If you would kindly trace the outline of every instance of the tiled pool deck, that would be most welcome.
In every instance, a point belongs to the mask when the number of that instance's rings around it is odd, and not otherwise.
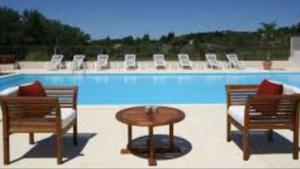
[[[168,105],[182,109],[186,114],[186,118],[181,122],[175,125],[175,135],[181,143],[181,146],[186,149],[186,154],[178,157],[166,160],[158,160],[156,168],[300,168],[299,160],[293,160],[291,152],[292,144],[291,139],[293,134],[289,131],[276,131],[274,142],[268,142],[266,136],[263,132],[255,132],[250,135],[250,147],[252,154],[249,161],[243,161],[242,157],[241,142],[241,136],[239,132],[234,132],[233,137],[233,141],[229,143],[225,141],[226,118],[225,108],[224,104],[201,104],[197,105]],[[126,145],[127,139],[127,127],[116,120],[115,115],[117,111],[129,106],[83,106],[79,105],[78,120],[79,142],[79,146],[73,146],[71,137],[71,133],[64,136],[64,157],[65,163],[62,165],[56,165],[55,146],[55,140],[53,135],[49,134],[36,134],[36,145],[29,145],[28,134],[16,134],[11,136],[11,143],[10,147],[12,164],[5,166],[3,164],[3,142],[1,138],[0,143],[0,168],[110,168],[149,168],[147,159],[132,155],[121,155],[120,150]],[[238,71],[229,69],[223,70],[211,70],[198,68],[194,70],[178,70],[175,63],[170,63],[170,69],[162,71],[157,71],[150,68],[142,68],[131,72],[178,72],[215,72]],[[34,73],[50,73],[40,67],[45,63],[25,63],[27,68],[20,70],[2,69],[3,72]],[[299,71],[300,69],[296,67],[289,67],[286,61],[275,63],[275,68],[279,70],[283,69],[291,71]],[[147,129],[135,127],[133,131],[133,138],[147,135]],[[114,68],[100,73],[113,73],[128,72],[118,68],[121,62],[112,64]],[[244,71],[261,71],[261,62],[249,63],[249,69]],[[168,134],[168,127],[159,127],[154,129],[154,134]],[[99,73],[98,71],[90,69],[85,73]],[[59,73],[71,73],[67,70],[64,70]],[[0,121],[0,130],[2,130],[2,121]],[[151,62],[145,62],[144,65],[149,65]],[[0,133],[2,139],[2,132]]]
[[[289,131],[276,131],[274,142],[268,142],[266,135],[261,132],[252,133],[250,143],[252,152],[249,161],[243,161],[242,157],[241,142],[241,136],[238,132],[234,132],[233,137],[233,141],[229,143],[225,141],[225,105],[169,105],[182,109],[186,114],[186,118],[181,122],[175,125],[175,135],[184,140],[181,144],[186,148],[188,153],[180,157],[166,160],[158,160],[157,168],[260,168],[300,168],[299,160],[293,160],[291,152],[292,142],[291,144],[292,133]],[[123,168],[148,168],[148,163],[146,159],[132,155],[120,155],[120,149],[126,145],[127,137],[127,129],[126,125],[122,124],[115,119],[115,113],[119,110],[128,106],[79,106],[78,120],[79,130],[79,144],[76,148],[72,144],[71,133],[64,136],[64,155],[66,162],[62,165],[57,165],[54,151],[55,141],[54,137],[49,134],[36,134],[36,144],[32,146],[28,143],[28,134],[17,134],[11,136],[11,159],[13,163],[7,166],[3,166],[2,159],[3,146],[0,147],[0,168],[4,167],[21,168]],[[147,129],[135,127],[133,131],[133,138],[147,135]],[[154,129],[154,134],[168,134],[168,127],[159,127]]]

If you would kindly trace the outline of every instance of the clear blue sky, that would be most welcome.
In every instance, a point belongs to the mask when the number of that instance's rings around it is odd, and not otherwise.
[[[84,31],[90,34],[93,39],[104,38],[109,35],[112,38],[118,38],[130,35],[137,37],[147,33],[153,38],[157,38],[171,31],[175,32],[175,34],[182,34],[194,32],[201,32],[221,30],[255,30],[259,27],[261,22],[269,22],[276,21],[279,26],[287,26],[300,22],[300,0],[0,0],[0,5],[10,7],[20,11],[27,9],[37,9],[50,19],[55,19],[67,24],[79,27]]]

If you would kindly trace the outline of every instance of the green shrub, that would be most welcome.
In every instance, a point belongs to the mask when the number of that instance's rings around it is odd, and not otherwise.
[[[26,60],[29,61],[44,61],[49,60],[50,56],[46,53],[48,52],[38,51],[30,51],[26,56]]]

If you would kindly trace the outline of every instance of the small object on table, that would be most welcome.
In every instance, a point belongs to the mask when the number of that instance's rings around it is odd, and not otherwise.
[[[146,113],[150,115],[155,115],[153,114],[157,113],[157,107],[155,106],[146,106]]]

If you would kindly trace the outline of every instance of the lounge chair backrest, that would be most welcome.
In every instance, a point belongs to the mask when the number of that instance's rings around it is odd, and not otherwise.
[[[77,54],[78,55],[74,55],[73,59],[73,63],[77,65],[78,66],[82,65],[85,57],[85,55]]]
[[[182,63],[190,62],[189,55],[187,54],[178,54],[178,57],[179,61],[184,62]]]
[[[162,54],[155,54],[154,53],[153,58],[159,60],[164,59],[164,55]]]
[[[206,59],[210,64],[217,65],[218,64],[217,55],[213,53],[209,53],[205,54]]]
[[[165,62],[165,58],[163,54],[154,54],[153,57],[154,61],[157,63],[163,64]]]
[[[97,57],[97,62],[100,64],[106,64],[108,60],[109,56],[110,55],[104,54],[99,54]]]
[[[63,58],[63,55],[59,55],[55,54],[56,55],[53,55],[50,62],[53,64],[60,64]]]
[[[161,54],[154,54],[153,57],[153,59],[156,65],[159,66],[165,65],[165,61],[166,63],[165,59],[165,55]]]
[[[239,64],[239,60],[237,54],[231,53],[233,54],[226,54],[226,56],[230,64],[238,65]]]
[[[125,54],[125,62],[130,65],[134,65],[136,60],[136,55],[134,54]]]
[[[74,55],[73,60],[74,61],[83,61],[85,57],[85,55],[77,54],[78,55]]]

